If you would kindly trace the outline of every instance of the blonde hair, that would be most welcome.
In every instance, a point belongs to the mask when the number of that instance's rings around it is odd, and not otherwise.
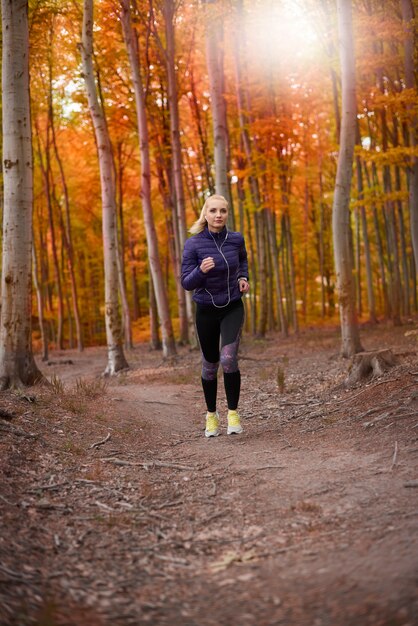
[[[207,198],[202,208],[201,213],[199,217],[193,224],[190,228],[189,232],[194,235],[199,233],[203,231],[207,223],[205,215],[206,210],[210,208],[214,201],[217,202],[223,202],[227,210],[229,208],[228,203],[226,199],[221,195],[217,194],[213,194]]]

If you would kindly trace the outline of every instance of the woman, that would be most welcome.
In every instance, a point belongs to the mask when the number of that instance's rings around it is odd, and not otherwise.
[[[220,361],[222,366],[228,409],[228,434],[239,433],[243,431],[237,410],[240,392],[240,372],[238,368],[238,349],[244,318],[242,295],[249,291],[247,256],[243,235],[238,232],[227,231],[228,203],[222,195],[212,195],[205,202],[199,218],[189,230],[194,236],[186,241],[183,254],[181,280],[182,286],[188,291],[194,290],[193,298],[196,303],[196,327],[202,353],[202,384],[207,408],[205,437],[219,436],[219,417],[216,406],[217,390],[217,374]]]

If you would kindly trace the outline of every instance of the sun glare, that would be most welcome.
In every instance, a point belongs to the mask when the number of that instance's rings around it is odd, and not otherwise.
[[[267,61],[278,64],[290,63],[294,60],[310,57],[316,54],[318,46],[318,38],[313,20],[307,11],[303,9],[300,3],[295,0],[267,1],[258,4],[254,3],[248,10],[246,21],[246,32],[250,55],[254,60]]]

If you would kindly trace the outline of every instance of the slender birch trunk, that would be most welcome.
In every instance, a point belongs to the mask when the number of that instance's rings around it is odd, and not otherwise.
[[[151,349],[156,350],[161,350],[161,343],[159,331],[158,314],[154,288],[153,284],[152,277],[150,277],[149,284],[149,304],[150,326],[150,343]]]
[[[281,236],[280,247],[282,250],[282,267],[284,290],[285,295],[286,317],[288,324],[291,324],[292,318],[292,298],[290,284],[289,258],[288,239],[286,233],[287,226],[285,213],[282,213],[281,220]]]
[[[248,242],[250,255],[249,256],[250,260],[249,265],[251,269],[251,285],[252,287],[250,291],[251,329],[251,334],[256,335],[257,306],[257,301],[258,281],[256,267],[256,254],[252,232],[251,216],[248,207],[246,209],[246,216],[248,227]],[[256,222],[256,215],[254,212],[254,222]]]
[[[200,169],[202,173],[202,181],[205,181],[207,188],[211,194],[215,193],[215,186],[212,175],[211,168],[211,161],[208,144],[208,139],[205,125],[202,120],[202,115],[201,106],[196,92],[196,88],[193,71],[193,68],[190,68],[190,93],[189,102],[192,115],[195,121],[198,136],[200,140],[201,156],[203,161],[200,165]]]
[[[118,262],[118,267],[119,287],[121,296],[124,343],[126,349],[130,350],[133,349],[132,327],[127,290],[127,285],[125,267],[125,255],[124,212],[124,203],[123,205],[124,193],[123,180],[124,166],[122,162],[122,143],[119,142],[117,148],[117,211],[119,219],[119,235],[117,260]]]
[[[74,252],[72,240],[70,208],[70,202],[67,183],[63,164],[56,139],[54,109],[53,102],[52,49],[53,30],[51,27],[48,57],[48,112],[49,126],[55,158],[58,165],[64,199],[65,215],[65,220],[63,220],[60,212],[60,219],[62,227],[63,242],[65,246],[67,254],[67,261],[70,278],[73,311],[76,328],[77,340],[77,347],[80,352],[84,349],[82,330],[79,308],[76,278],[74,264]]]
[[[367,297],[368,303],[369,319],[372,324],[376,324],[377,321],[373,285],[372,264],[366,212],[364,204],[364,189],[361,158],[357,155],[356,160],[357,186],[358,199],[360,203],[360,211],[361,227],[364,246],[365,260],[366,277]]]
[[[390,305],[389,301],[385,267],[383,243],[379,221],[379,218],[376,204],[374,200],[372,200],[372,205],[373,223],[378,254],[380,276],[382,287],[383,306],[385,319],[390,318]],[[372,179],[366,164],[367,163],[363,163],[363,166],[367,181],[368,188],[370,190],[378,185],[376,167],[375,163],[372,163]]]
[[[137,320],[141,317],[140,297],[138,285],[137,276],[136,266],[137,260],[135,252],[135,240],[133,232],[132,223],[130,222],[128,226],[128,238],[129,260],[131,283],[132,294],[133,310],[133,320]]]
[[[31,336],[32,238],[33,177],[31,119],[30,112],[29,75],[28,1],[16,3],[11,0],[2,0],[2,124],[3,142],[2,149],[4,189],[0,334],[0,389],[33,384],[42,377],[33,359]]]
[[[206,7],[206,57],[209,80],[213,129],[215,176],[215,193],[220,194],[226,198],[231,208],[228,219],[228,226],[233,228],[233,216],[228,177],[228,161],[227,157],[228,149],[228,132],[226,122],[226,105],[223,93],[223,66],[221,62],[223,58],[222,51],[223,42],[222,38],[223,26],[219,3],[203,0]]]
[[[362,349],[358,330],[355,303],[355,295],[353,279],[352,248],[349,205],[350,199],[357,113],[356,102],[354,53],[352,27],[351,3],[347,0],[337,0],[338,25],[339,31],[342,84],[342,115],[340,145],[333,205],[333,231],[334,253],[341,325],[342,343],[341,350],[342,356],[349,357]]]
[[[111,158],[115,184],[115,202],[116,220],[115,218],[117,250],[116,257],[121,309],[121,335],[124,339],[124,345],[126,349],[133,349],[130,312],[129,307],[124,270],[124,246],[123,241],[124,237],[123,230],[123,208],[119,203],[120,197],[118,197],[119,172],[117,170],[114,155],[113,147],[111,144]],[[96,67],[97,90],[101,108],[104,112],[105,105],[101,83],[99,68]],[[104,115],[104,121],[107,128],[107,121]],[[117,218],[120,217],[119,224]]]
[[[401,252],[402,268],[404,279],[404,295],[403,300],[404,314],[409,316],[411,311],[410,310],[411,299],[410,294],[410,273],[408,263],[406,230],[405,225],[403,206],[400,200],[396,202],[399,225],[399,232]]]
[[[48,223],[50,236],[52,256],[52,260],[58,304],[57,305],[57,320],[56,347],[61,350],[63,349],[63,322],[64,312],[62,286],[56,241],[55,226],[53,211],[52,198],[51,170],[49,152],[49,118],[48,120],[47,137],[45,149],[45,163],[42,153],[39,128],[35,120],[35,128],[37,144],[37,149],[39,161],[43,182],[44,194],[46,199],[48,216]]]
[[[309,186],[306,178],[304,189],[304,202],[303,225],[303,306],[302,312],[305,323],[306,321],[308,306],[308,266],[309,262],[308,253],[308,226],[309,204]],[[305,168],[307,169],[307,162]]]
[[[362,306],[362,292],[361,269],[361,248],[360,225],[360,213],[358,207],[353,212],[354,223],[355,241],[354,259],[355,281],[356,298],[357,308],[358,315],[361,317],[363,311]]]
[[[181,256],[180,252],[184,247],[187,236],[187,230],[185,200],[182,172],[182,152],[180,136],[180,121],[178,99],[177,81],[175,67],[175,33],[174,28],[175,6],[174,0],[164,0],[163,9],[165,21],[166,43],[166,57],[168,88],[168,100],[170,116],[170,122],[173,177],[175,194],[174,203],[176,209],[177,225],[174,232],[178,234],[177,255],[176,280],[180,285],[181,263]],[[186,343],[190,340],[191,344],[196,345],[194,319],[192,305],[192,294],[181,289],[178,299],[179,303],[180,335],[182,341]]]
[[[394,215],[395,222],[398,224],[399,246],[399,259],[402,270],[403,281],[401,283],[401,312],[405,315],[410,315],[410,290],[409,271],[407,257],[406,239],[403,215],[403,206],[400,197],[402,190],[401,173],[401,169],[399,165],[395,163],[394,167],[395,181],[395,187],[398,197],[395,203],[396,209]],[[399,123],[397,118],[394,114],[392,117],[392,140],[394,148],[399,146]]]
[[[181,247],[183,248],[187,237],[187,233],[184,190],[182,175],[182,163],[180,133],[180,127],[177,86],[177,81],[175,67],[175,36],[174,27],[175,5],[174,0],[164,0],[163,7],[163,11],[165,22],[166,44],[166,62],[168,89],[168,99],[170,118],[170,125],[172,157],[172,165],[175,194],[175,202],[180,242]]]
[[[103,109],[100,104],[97,92],[93,68],[93,0],[83,0],[83,25],[82,42],[80,49],[82,58],[83,72],[89,108],[95,132],[100,171],[102,202],[102,220],[104,255],[105,291],[105,313],[106,333],[108,352],[108,362],[105,373],[111,375],[122,369],[128,367],[123,351],[121,325],[118,296],[118,249],[116,223],[116,201],[115,178],[112,155],[112,148]]]
[[[284,216],[286,227],[285,231],[287,240],[287,248],[289,256],[289,268],[290,286],[291,300],[292,322],[295,333],[299,333],[299,325],[297,312],[296,291],[296,275],[293,250],[293,241],[289,211],[287,209]]]
[[[409,142],[411,148],[415,148],[418,144],[418,115],[416,111],[417,87],[415,75],[415,57],[416,51],[414,39],[414,21],[418,16],[414,12],[414,8],[412,0],[400,0],[403,21],[405,33],[405,82],[406,88],[410,90],[413,95],[411,99],[411,103],[408,107],[411,117],[409,124]],[[409,198],[411,222],[411,237],[415,263],[415,274],[418,274],[418,158],[416,155],[411,157],[411,161],[409,167]]]
[[[386,198],[384,202],[384,214],[386,227],[387,243],[387,254],[389,270],[389,288],[391,304],[391,314],[394,325],[401,325],[400,307],[401,303],[401,293],[402,287],[399,266],[399,258],[397,232],[395,209],[395,204],[390,198],[393,190],[390,166],[383,165],[383,181]]]
[[[58,253],[58,245],[55,224],[54,208],[57,204],[54,197],[54,184],[51,166],[50,152],[49,123],[48,119],[47,138],[45,149],[45,191],[47,198],[48,218],[51,242],[52,257],[58,304],[57,305],[58,316],[57,335],[56,347],[62,351],[64,348],[64,305],[63,286],[61,276],[61,266]]]
[[[257,337],[264,337],[266,333],[267,327],[267,278],[266,255],[264,220],[264,209],[254,214],[256,236],[259,285],[259,313],[257,323]]]
[[[396,326],[400,324],[401,280],[399,269],[398,241],[397,241],[395,208],[393,200],[391,199],[393,188],[391,170],[389,165],[383,164],[383,188],[385,196],[384,205],[384,214],[386,230],[387,246],[387,253],[389,276],[389,289],[391,312],[393,322]],[[385,154],[388,149],[388,138],[389,130],[387,122],[386,110],[382,108],[380,113],[382,140],[382,148]],[[383,71],[379,71],[378,78],[381,92],[384,93]]]
[[[320,192],[319,207],[319,214],[320,212],[319,221],[318,246],[319,267],[321,280],[321,313],[324,319],[326,311],[325,302],[325,291],[324,276],[325,272],[324,268],[325,264],[324,260],[325,256],[324,252],[325,220],[325,209],[323,185],[322,166],[322,155],[320,152],[319,163],[319,188]]]
[[[267,301],[267,327],[269,331],[274,331],[276,328],[276,320],[274,306],[274,286],[273,279],[272,256],[270,244],[270,240],[268,236],[267,223],[267,214],[270,209],[266,209],[264,229],[265,233],[266,258],[267,264],[267,292],[268,296]]]
[[[290,192],[288,178],[288,165],[279,161],[282,172],[280,176],[281,193],[283,206],[282,227],[282,231],[285,241],[285,248],[287,252],[287,276],[289,283],[289,289],[287,295],[289,299],[289,305],[291,314],[288,318],[292,323],[295,333],[299,333],[299,326],[297,313],[296,292],[296,288],[295,281],[296,277],[293,247],[293,240],[291,228],[291,224],[289,210],[289,200]]]
[[[267,229],[270,247],[272,255],[272,267],[274,279],[276,298],[276,302],[279,325],[279,329],[283,336],[288,336],[288,328],[287,321],[284,314],[283,303],[282,284],[281,286],[279,263],[279,255],[277,243],[276,228],[276,223],[275,216],[272,210],[267,210],[266,219],[267,217]]]
[[[146,115],[145,99],[139,63],[139,43],[131,19],[130,0],[121,0],[121,20],[124,38],[128,54],[131,70],[136,104],[137,122],[140,141],[141,163],[141,195],[144,220],[148,249],[149,263],[157,306],[161,324],[163,351],[165,357],[176,354],[176,350],[167,294],[165,287],[158,247],[158,241],[153,216],[151,201],[151,173],[147,122]]]
[[[52,123],[52,137],[56,159],[59,167],[64,197],[65,215],[65,219],[62,224],[63,228],[63,239],[67,252],[68,268],[70,276],[72,300],[72,305],[76,328],[77,342],[78,351],[83,351],[84,347],[82,327],[79,308],[77,287],[74,264],[74,251],[72,241],[71,227],[70,206],[69,195],[62,161],[58,151],[54,127]]]
[[[36,292],[37,298],[38,317],[41,336],[42,350],[42,361],[48,361],[48,343],[46,326],[44,316],[44,304],[43,299],[42,288],[39,283],[38,272],[38,266],[36,253],[34,244],[32,242],[32,254],[33,276],[33,280]]]

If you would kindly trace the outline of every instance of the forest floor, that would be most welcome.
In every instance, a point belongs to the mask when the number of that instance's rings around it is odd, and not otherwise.
[[[381,377],[347,389],[342,385],[349,363],[339,357],[339,329],[306,329],[297,337],[256,340],[244,336],[241,349],[243,435],[226,436],[224,394],[221,386],[222,435],[206,440],[198,352],[182,348],[177,359],[169,364],[143,343],[127,355],[132,369],[106,382],[100,375],[106,364],[105,348],[53,353],[50,365],[39,363],[52,387],[35,387],[24,393],[0,394],[0,471],[0,625],[27,626],[177,625],[194,626],[416,626],[418,620],[418,336],[404,333],[418,327],[418,320],[402,327],[362,328],[362,341],[366,350],[391,348],[398,359],[395,367]]]

